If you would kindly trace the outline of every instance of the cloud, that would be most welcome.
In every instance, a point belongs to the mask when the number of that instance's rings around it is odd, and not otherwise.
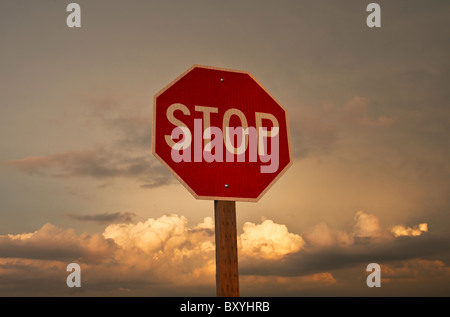
[[[326,223],[323,222],[316,225],[305,233],[304,237],[307,244],[314,247],[327,247],[335,245],[342,246],[348,246],[352,244],[354,240],[352,236],[347,233],[343,231],[339,231],[332,229],[330,229]]]
[[[49,294],[64,294],[68,289],[62,281],[66,273],[65,266],[74,261],[82,266],[84,288],[79,291],[86,295],[120,295],[126,293],[130,295],[173,296],[185,294],[194,287],[198,295],[214,294],[215,270],[214,222],[212,218],[206,216],[200,223],[189,225],[186,217],[172,214],[135,223],[116,223],[107,225],[102,234],[76,234],[74,230],[58,228],[48,223],[33,233],[0,235],[0,279],[5,289],[20,294],[40,294],[36,285],[46,285]],[[347,232],[334,229],[322,222],[308,230],[302,235],[290,232],[286,226],[267,219],[259,223],[244,223],[242,235],[238,236],[239,250],[239,265],[242,289],[252,294],[271,295],[274,288],[283,288],[281,294],[290,295],[325,287],[331,291],[341,284],[341,278],[336,278],[335,271],[351,269],[371,262],[381,263],[385,268],[385,278],[393,280],[394,272],[409,276],[416,266],[424,267],[429,264],[433,270],[447,278],[448,268],[442,260],[427,260],[432,262],[418,262],[414,259],[439,257],[448,252],[449,236],[429,233],[418,236],[398,236],[381,226],[381,221],[373,215],[360,211],[355,216],[353,225]],[[104,214],[81,219],[88,221],[116,214]],[[416,264],[407,265],[406,262],[414,260]],[[426,228],[423,224],[416,228]]]
[[[446,235],[429,235],[418,238],[416,237],[400,237],[387,243],[359,244],[352,245],[351,247],[336,247],[336,246],[318,249],[305,247],[301,252],[286,255],[282,261],[261,260],[257,263],[250,261],[244,261],[240,267],[241,274],[258,275],[298,276],[323,272],[330,272],[341,269],[354,267],[363,264],[374,263],[384,263],[394,261],[401,261],[424,257],[432,257],[441,256],[448,251],[447,245],[450,243],[450,236]]]
[[[450,278],[450,267],[445,265],[444,261],[436,260],[418,259],[414,259],[407,262],[388,264],[381,266],[382,283],[391,283],[398,280],[405,280],[409,281],[420,280],[424,281],[425,280],[445,278]]]
[[[90,116],[96,123],[100,122],[109,130],[119,133],[120,137],[114,142],[114,146],[118,149],[139,150],[143,150],[148,151],[151,147],[152,138],[151,136],[153,119],[150,108],[145,104],[145,112],[143,112],[138,102],[131,100],[127,96],[109,92],[101,93],[84,93],[80,95],[81,102],[87,105]]]
[[[172,182],[173,178],[168,171],[163,168],[158,163],[150,154],[143,156],[133,156],[100,147],[93,150],[65,152],[51,154],[47,156],[33,157],[29,157],[22,159],[3,162],[3,164],[13,167],[20,171],[33,175],[37,174],[42,176],[50,174],[53,177],[63,178],[78,177],[88,177],[96,179],[104,179],[121,177],[134,178],[141,182],[143,187],[151,187],[160,186]]]
[[[386,240],[391,238],[387,230],[382,227],[379,218],[374,215],[368,214],[363,211],[358,211],[355,215],[354,220],[355,222],[353,228],[352,235],[357,241],[361,242],[370,240],[373,241]]]
[[[76,220],[82,221],[102,223],[106,223],[127,222],[131,222],[132,220],[136,215],[137,214],[126,212],[118,212],[114,213],[106,213],[90,215],[86,215],[68,214],[69,217]]]
[[[109,92],[105,93],[93,93],[85,92],[80,94],[80,100],[85,104],[89,105],[91,114],[94,116],[103,118],[108,115],[111,111],[116,110],[123,104],[125,100],[125,96],[114,93]]]
[[[290,113],[290,120],[292,121],[290,125],[292,140],[292,150],[295,158],[302,158],[307,156],[328,154],[333,148],[338,140],[338,131],[336,125],[335,120],[329,120],[326,115],[328,111],[327,106],[321,107],[301,107],[294,109]]]
[[[17,258],[47,260],[72,261],[82,261],[87,263],[108,261],[109,257],[116,249],[115,243],[111,240],[104,239],[100,234],[90,234],[84,233],[78,236],[73,229],[61,229],[49,223],[47,223],[35,232],[13,235],[0,235],[0,258]]]
[[[243,227],[243,232],[239,238],[240,245],[239,248],[241,254],[245,256],[268,259],[279,259],[287,254],[297,252],[304,246],[304,241],[300,235],[289,233],[287,227],[284,225],[274,223],[272,220],[264,220],[261,224],[257,224],[246,222]]]
[[[190,231],[187,226],[187,218],[175,215],[166,215],[156,219],[151,218],[144,222],[139,222],[136,224],[112,224],[105,228],[103,235],[105,238],[114,240],[118,245],[127,250],[138,249],[148,254],[158,252],[170,252],[177,248],[182,249],[187,245],[186,242],[193,238],[194,232]],[[206,250],[212,246],[208,243],[198,246]],[[206,233],[208,228],[199,224],[196,228],[204,228]],[[188,246],[194,246],[190,244]]]
[[[104,148],[98,148],[94,150],[78,151],[59,153],[55,153],[47,156],[35,157],[28,157],[23,159],[6,161],[5,164],[12,166],[21,171],[31,174],[37,174],[47,169],[55,169],[53,176],[58,177],[87,176],[95,178],[103,178],[123,176],[127,177],[139,175],[150,171],[150,162],[140,157],[136,158],[128,157],[109,151]]]
[[[31,175],[50,176],[60,178],[86,177],[96,179],[108,179],[120,177],[133,178],[137,180],[142,188],[152,188],[170,184],[176,180],[151,154],[151,144],[152,118],[151,113],[142,113],[138,107],[129,105],[130,101],[123,96],[110,93],[102,94],[94,94],[86,93],[81,95],[81,101],[89,106],[89,118],[93,121],[92,125],[102,124],[114,136],[109,144],[104,143],[94,148],[76,151],[59,152],[41,156],[30,156],[23,158],[6,161],[1,163]]]
[[[121,137],[116,142],[116,146],[121,149],[126,148],[137,149],[147,151],[151,150],[152,134],[152,118],[150,115],[136,114],[126,115],[122,115],[111,119],[105,120],[105,124],[110,128],[120,131]]]
[[[314,226],[305,232],[304,237],[309,247],[320,248],[325,248],[334,246],[341,247],[348,247],[356,244],[373,243],[391,240],[393,237],[388,230],[382,227],[380,220],[376,215],[369,214],[361,210],[355,213],[352,229],[348,232],[338,230],[330,228],[325,222],[320,223]]]
[[[359,129],[367,127],[378,128],[389,127],[395,122],[392,117],[385,115],[374,116],[370,114],[370,99],[359,96],[353,96],[346,102],[342,104],[338,104],[328,101],[324,101],[313,106],[303,106],[290,110],[291,123],[292,145],[294,157],[301,158],[308,156],[320,156],[328,154],[334,150],[339,145],[340,141],[350,138],[344,131]]]
[[[213,221],[209,218],[205,218],[203,222],[191,228],[188,227],[186,218],[178,215],[165,215],[156,219],[150,218],[146,221],[135,224],[112,224],[106,227],[103,233],[103,238],[113,240],[122,250],[116,257],[119,262],[138,271],[152,270],[161,279],[183,284],[190,283],[197,278],[204,279],[209,282],[213,281],[215,267],[214,262],[214,233],[210,226]]]
[[[426,223],[422,223],[412,228],[401,225],[394,226],[391,230],[395,237],[404,236],[419,236],[425,232],[428,232],[428,224]]]
[[[369,101],[367,98],[360,97],[355,95],[351,100],[344,104],[340,110],[342,115],[344,119],[355,124],[363,126],[382,127],[391,125],[394,121],[392,118],[382,115],[376,118],[370,117],[367,111],[367,108]]]
[[[276,296],[296,296],[303,292],[310,292],[316,289],[330,288],[337,284],[336,278],[329,272],[323,272],[319,273],[292,277],[288,277],[272,275],[267,276],[253,275],[240,275],[240,283],[241,293],[255,294],[251,296],[274,296],[274,291],[276,288]]]
[[[257,275],[298,276],[327,272],[348,267],[352,267],[359,264],[375,262],[403,261],[421,257],[442,255],[447,249],[446,245],[450,242],[450,235],[431,234],[419,236],[416,231],[424,232],[428,229],[426,224],[421,224],[412,228],[406,228],[402,226],[393,226],[402,230],[391,231],[383,227],[380,220],[377,216],[359,210],[354,217],[354,223],[348,232],[332,229],[325,223],[320,223],[305,231],[302,237],[305,243],[299,252],[286,253],[279,262],[268,257],[260,259],[259,263],[243,258],[240,268],[242,274]]]
[[[103,294],[110,292],[116,295],[123,294],[124,289],[128,289],[127,293],[146,295],[154,291],[154,295],[166,292],[171,296],[184,287],[198,286],[201,291],[205,286],[213,289],[215,269],[214,256],[214,235],[211,218],[207,218],[202,222],[192,227],[188,227],[186,218],[175,215],[167,215],[159,218],[133,224],[120,223],[107,226],[102,234],[77,234],[71,229],[66,230],[47,224],[35,232],[13,235],[0,235],[0,279],[2,283],[1,294],[3,289],[11,289],[20,293],[19,287],[23,288],[21,295],[28,290],[33,294],[33,287],[28,287],[29,283],[45,284],[50,283],[48,295],[55,289],[55,295],[67,293],[67,287],[64,282],[66,274],[65,267],[68,263],[74,262],[81,265],[84,288],[80,292],[99,292]],[[28,274],[20,275],[21,269],[36,273],[34,278]],[[45,270],[45,274],[39,274],[39,270]],[[41,276],[47,281],[40,281]]]
[[[65,273],[65,265],[72,262],[79,263],[82,267],[84,281],[89,281],[90,285],[86,289],[92,290],[97,289],[104,294],[106,288],[116,290],[114,294],[122,294],[124,289],[128,289],[127,293],[138,294],[142,290],[153,289],[158,295],[165,292],[169,295],[188,287],[194,287],[200,290],[209,288],[214,294],[215,268],[214,221],[209,216],[199,223],[189,226],[186,217],[171,214],[155,218],[150,218],[143,222],[109,224],[102,233],[92,235],[84,233],[78,235],[71,229],[66,230],[47,224],[35,232],[13,235],[0,236],[0,279],[13,275],[17,280],[11,282],[17,284],[21,279],[19,272],[23,268],[38,272],[40,266],[44,269],[52,268],[53,275],[45,274],[45,276],[60,286],[60,275]],[[289,233],[286,227],[266,219],[262,224],[246,223],[243,236],[240,240],[243,246],[244,257],[248,259],[279,258],[288,253],[298,251],[303,242],[300,236]],[[24,289],[27,282],[24,278],[23,285]]]

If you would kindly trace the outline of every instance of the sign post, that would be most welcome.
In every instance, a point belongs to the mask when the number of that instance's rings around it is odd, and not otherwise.
[[[215,222],[216,259],[216,292],[218,297],[239,297],[238,257],[237,246],[236,217],[236,201],[230,201],[214,200]]]
[[[197,199],[205,199],[214,200],[216,254],[216,282],[217,296],[239,296],[238,262],[236,220],[236,201],[258,201],[292,164],[292,159],[287,112],[249,72],[194,65],[154,96],[153,119],[152,152],[158,159],[191,193]]]

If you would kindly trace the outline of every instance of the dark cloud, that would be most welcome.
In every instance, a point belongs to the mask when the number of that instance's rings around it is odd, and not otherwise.
[[[107,223],[127,222],[131,222],[136,215],[137,214],[126,212],[118,212],[114,213],[106,213],[90,215],[86,215],[68,214],[69,217],[76,220],[88,222]]]
[[[214,234],[211,228],[212,220],[205,218],[203,222],[191,228],[187,226],[187,219],[173,214],[135,224],[112,224],[101,234],[77,234],[71,229],[63,229],[47,224],[34,232],[15,235],[0,235],[0,295],[10,294],[31,295],[56,296],[69,293],[65,281],[67,264],[74,262],[80,264],[82,272],[82,288],[76,292],[86,295],[150,295],[157,296],[163,294],[169,296],[180,295],[194,284],[195,294],[207,295],[204,290],[209,288],[210,294],[214,294],[213,264],[210,260],[214,254],[213,244]]]
[[[117,248],[116,244],[111,239],[106,239],[99,234],[89,234],[85,233],[78,235],[71,229],[64,230],[48,223],[33,233],[14,235],[4,235],[0,236],[0,258],[12,258],[31,259],[61,261],[74,261],[79,260],[85,263],[97,263],[102,262],[110,258]]]
[[[187,227],[187,219],[176,215],[169,215],[136,224],[112,224],[101,234],[77,234],[71,229],[63,229],[47,224],[33,233],[0,236],[0,283],[7,286],[8,294],[39,294],[41,284],[47,296],[68,291],[63,278],[68,275],[65,269],[68,263],[75,262],[82,265],[83,287],[79,291],[85,295],[123,295],[124,291],[130,295],[176,296],[186,294],[188,286],[196,289],[194,293],[204,297],[214,294],[214,256],[212,219],[205,217],[204,222],[192,227]],[[347,296],[361,295],[361,289],[367,292],[364,279],[365,269],[368,263],[376,262],[382,266],[383,286],[390,282],[393,286],[384,288],[386,294],[394,294],[402,289],[408,292],[410,288],[401,285],[410,281],[418,285],[424,282],[431,286],[436,279],[440,288],[432,290],[438,295],[446,293],[442,286],[450,274],[450,269],[442,258],[448,255],[449,235],[424,233],[420,236],[391,238],[377,243],[367,240],[360,240],[344,247],[328,247],[306,246],[298,252],[288,254],[274,261],[246,255],[240,256],[239,263],[243,292],[259,296],[273,296],[273,289],[282,288],[276,293],[281,296],[323,294]],[[265,241],[283,239],[286,235],[273,234]],[[261,240],[260,235],[252,235],[252,240]],[[0,294],[6,294],[1,287]],[[278,248],[284,244],[277,243]],[[391,287],[397,287],[395,292]]]
[[[152,122],[151,107],[146,107],[147,112],[143,112],[135,106],[128,106],[135,103],[122,96],[109,92],[95,94],[91,93],[86,93],[81,95],[81,102],[88,105],[91,117],[97,122],[100,121],[107,129],[115,131],[119,133],[120,137],[114,141],[114,145],[117,150],[125,148],[149,151],[151,149],[152,135]]]
[[[3,164],[8,165],[28,174],[48,175],[49,174],[53,177],[65,178],[74,177],[90,177],[96,179],[103,179],[119,177],[123,177],[134,178],[140,182],[146,187],[153,187],[171,183],[172,177],[168,171],[155,164],[156,160],[151,156],[150,149],[148,155],[136,156],[129,156],[114,150],[110,150],[103,148],[98,148],[94,150],[78,151],[51,154],[47,156],[34,156],[16,160],[5,161]]]
[[[343,133],[347,131],[353,131],[357,130],[360,132],[365,128],[376,128],[381,129],[386,128],[394,124],[395,120],[391,117],[383,114],[375,116],[371,115],[371,110],[373,110],[372,101],[366,97],[356,96],[352,96],[346,101],[339,103],[328,101],[322,101],[312,106],[302,106],[290,112],[291,122],[290,128],[292,137],[293,154],[295,158],[302,158],[308,156],[330,154],[337,145],[338,141],[344,137]]]
[[[338,138],[338,133],[334,124],[310,114],[297,117],[295,117],[290,126],[292,143],[292,150],[294,158],[303,158],[307,156],[315,155],[328,154],[334,147]]]
[[[135,114],[137,115],[125,115],[116,117],[105,121],[108,127],[120,131],[121,137],[116,142],[116,147],[121,149],[126,148],[133,148],[143,150],[149,152],[151,148],[152,136],[152,117],[148,115]]]
[[[81,95],[81,101],[89,106],[90,118],[97,123],[101,122],[114,136],[110,145],[102,145],[92,149],[55,153],[43,156],[30,156],[20,159],[10,160],[2,163],[25,173],[32,175],[50,176],[62,178],[81,177],[88,177],[96,179],[107,179],[121,177],[133,178],[137,180],[142,188],[152,188],[161,186],[171,183],[174,179],[170,174],[151,154],[152,130],[152,115],[141,113],[138,109],[125,107],[128,101],[124,98],[110,93],[103,94],[85,94]],[[103,188],[110,183],[103,183]]]
[[[47,170],[53,170],[52,175],[56,177],[87,176],[95,178],[103,178],[123,176],[135,176],[149,171],[150,167],[150,162],[142,157],[127,157],[115,152],[107,150],[103,148],[99,148],[94,150],[78,151],[51,154],[47,156],[34,157],[27,157],[23,159],[6,161],[4,164],[12,166],[21,171],[31,174],[40,174]]]
[[[110,92],[106,93],[81,93],[79,96],[81,102],[89,106],[89,110],[92,116],[97,117],[103,118],[107,118],[107,116],[110,112],[118,109],[124,101],[124,97]]]
[[[450,235],[441,235],[428,233],[418,237],[401,237],[387,242],[373,243],[363,243],[357,244],[347,247],[333,247],[316,249],[306,248],[297,253],[288,255],[280,261],[260,261],[257,263],[248,259],[242,259],[240,266],[240,273],[244,275],[265,275],[296,276],[331,271],[343,268],[352,267],[359,264],[368,264],[374,262],[380,264],[395,261],[412,259],[422,257],[445,257],[450,243]]]

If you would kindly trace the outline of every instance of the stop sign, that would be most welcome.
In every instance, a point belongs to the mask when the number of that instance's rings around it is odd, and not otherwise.
[[[287,112],[249,72],[194,65],[154,96],[152,148],[153,153],[188,190],[198,199],[230,200],[237,201],[258,201],[270,187],[288,168],[292,163],[292,159]]]

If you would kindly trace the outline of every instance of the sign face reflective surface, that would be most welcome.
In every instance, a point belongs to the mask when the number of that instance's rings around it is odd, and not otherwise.
[[[152,145],[154,154],[180,181],[197,199],[206,199],[244,201],[257,201],[288,168],[292,163],[288,120],[286,111],[265,89],[252,75],[246,72],[195,65],[154,96],[154,100]]]

